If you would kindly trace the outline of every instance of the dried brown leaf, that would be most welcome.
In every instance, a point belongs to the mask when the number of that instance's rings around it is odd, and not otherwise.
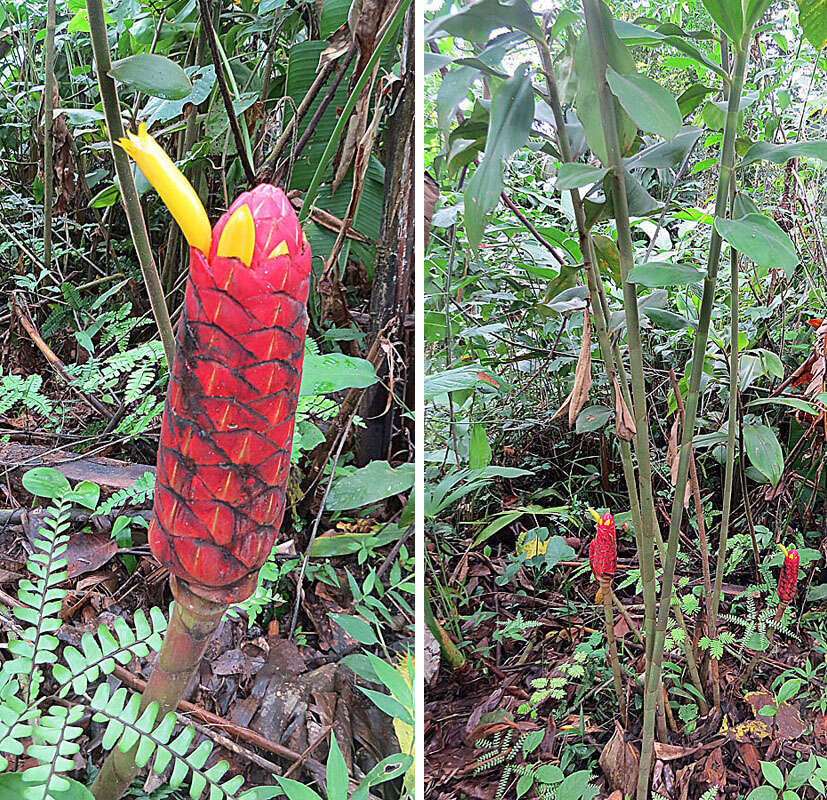
[[[574,383],[568,404],[568,421],[569,429],[573,426],[580,411],[588,400],[589,392],[592,383],[591,370],[591,330],[589,308],[584,309],[584,320],[580,351],[575,372]]]
[[[615,375],[614,380],[615,408],[615,422],[616,432],[619,437],[626,441],[631,441],[636,434],[636,426],[632,415],[623,398],[617,377]]]

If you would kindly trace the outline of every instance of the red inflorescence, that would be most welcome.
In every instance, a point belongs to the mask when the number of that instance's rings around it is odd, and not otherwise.
[[[799,553],[794,549],[788,551],[784,549],[784,559],[778,581],[777,590],[778,598],[785,603],[789,603],[793,601],[796,591],[799,567]]]
[[[255,589],[257,572],[269,554],[283,516],[306,332],[306,306],[311,258],[310,248],[284,191],[266,183],[239,196],[214,228],[209,256],[192,247],[183,316],[178,331],[175,357],[163,416],[154,505],[148,537],[154,554],[174,575],[187,581],[198,594],[221,603],[243,600]],[[255,226],[255,250],[249,267],[236,258],[216,256],[224,225],[235,210],[247,204]]]
[[[589,558],[592,571],[596,578],[613,576],[616,570],[617,558],[616,533],[614,518],[610,512],[602,515],[601,521],[597,525],[596,535],[590,545],[589,552]]]

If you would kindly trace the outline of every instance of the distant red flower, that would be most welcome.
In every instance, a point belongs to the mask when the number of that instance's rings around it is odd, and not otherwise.
[[[590,507],[590,512],[597,522],[596,534],[589,547],[589,558],[592,571],[596,578],[613,576],[616,570],[617,560],[617,551],[615,522],[611,513],[607,512],[601,516]]]
[[[777,590],[777,594],[780,600],[784,603],[789,603],[793,601],[796,591],[799,567],[799,555],[796,549],[788,550],[779,544],[779,547],[784,554],[784,559],[778,581]]]

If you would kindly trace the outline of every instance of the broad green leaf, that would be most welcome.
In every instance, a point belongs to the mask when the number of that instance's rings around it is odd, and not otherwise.
[[[742,4],[742,0],[703,0],[703,4],[716,23],[724,32],[734,44],[739,45],[744,32],[744,16]]]
[[[611,90],[625,110],[638,127],[645,131],[655,133],[666,139],[672,139],[680,130],[682,123],[682,116],[677,103],[671,93],[659,84],[646,76],[636,73],[622,75],[609,65],[606,74],[607,81]]]
[[[336,739],[335,733],[331,731],[331,739],[326,768],[327,790],[328,800],[347,800],[348,796],[349,776],[347,766]]]
[[[471,430],[469,453],[469,465],[471,469],[480,469],[486,467],[491,463],[492,457],[492,452],[486,431],[485,426],[480,423],[474,423]]]
[[[534,99],[531,80],[526,67],[521,67],[510,80],[505,81],[496,89],[491,102],[490,117],[484,158],[465,187],[465,224],[467,236],[475,251],[479,246],[485,225],[485,215],[498,204],[503,184],[503,166],[513,153],[527,141],[534,116]]]
[[[482,384],[494,387],[501,388],[498,380],[493,378],[478,365],[468,365],[432,374],[426,375],[423,380],[424,388],[424,400],[431,400],[438,396],[456,391],[474,388]]]
[[[440,128],[447,133],[458,104],[466,97],[478,70],[468,66],[461,66],[448,71],[438,87],[437,98],[438,122]]]
[[[559,170],[557,178],[557,188],[560,190],[568,190],[591,185],[603,179],[607,173],[609,169],[578,163],[564,163]]]
[[[278,776],[274,776],[279,785],[287,796],[288,800],[322,800],[322,798],[311,788],[295,780]]]
[[[378,380],[373,367],[369,361],[337,353],[318,354],[308,351],[304,356],[300,396],[316,396],[340,391],[347,388],[366,388]]]
[[[135,90],[151,96],[174,100],[179,100],[186,97],[192,92],[193,86],[185,71],[177,64],[164,56],[148,53],[140,53],[115,61],[112,65],[109,73],[113,78]]]
[[[801,142],[796,142],[785,144],[776,144],[768,142],[759,142],[750,147],[739,165],[743,167],[758,160],[765,160],[777,164],[781,164],[792,158],[812,158],[827,162],[827,139],[820,139]],[[827,15],[827,6],[824,11]]]
[[[804,34],[814,48],[818,51],[827,46],[827,0],[797,0],[799,11],[799,18]]]
[[[141,112],[142,117],[147,124],[147,128],[151,128],[154,122],[166,122],[183,114],[184,107],[189,104],[198,106],[208,99],[216,80],[215,69],[214,65],[210,64],[203,66],[188,67],[186,71],[188,76],[192,81],[192,91],[183,98],[176,100],[167,100],[154,98],[149,101]]]
[[[373,461],[366,466],[355,470],[334,480],[327,498],[326,509],[333,511],[356,509],[410,490],[414,482],[414,465],[409,463],[403,464],[396,468],[392,467],[387,461]]]
[[[685,117],[693,111],[703,102],[707,95],[716,90],[699,83],[695,83],[682,92],[676,100],[681,114]]]
[[[746,800],[777,800],[778,794],[776,790],[771,786],[765,784],[754,789],[747,795]]]
[[[361,644],[367,646],[371,646],[379,642],[374,631],[370,624],[361,617],[339,613],[330,613],[329,615],[334,622],[344,629],[347,633]]]
[[[429,23],[425,31],[425,40],[433,38],[441,33],[460,37],[471,42],[487,42],[493,30],[504,27],[519,30],[536,39],[541,39],[543,35],[542,31],[532,11],[524,0],[507,0],[503,2],[496,0],[480,0],[467,6],[457,13],[441,16]]]
[[[607,163],[607,157],[596,82],[592,62],[587,32],[583,32],[577,40],[574,59],[577,78],[577,91],[575,101],[577,116],[583,127],[587,143],[603,164]],[[635,71],[635,62],[628,49],[613,30],[611,13],[605,4],[600,3],[604,21],[604,28],[607,32],[606,41],[608,64],[617,72],[622,75]],[[618,132],[621,142],[621,152],[625,156],[637,137],[637,126],[623,108],[618,104],[616,110]]]
[[[700,128],[686,125],[675,137],[668,141],[662,141],[643,149],[625,161],[626,169],[642,168],[671,169],[678,167],[700,136],[702,132]]]
[[[784,776],[780,768],[773,762],[761,761],[760,763],[763,776],[767,782],[777,789],[781,789],[784,785]]]
[[[760,266],[766,268],[781,268],[789,278],[792,274],[799,260],[794,247],[788,236],[773,219],[761,214],[748,214],[742,218],[732,220],[716,217],[714,225],[717,231],[730,245]]]
[[[642,310],[646,317],[650,319],[653,324],[660,329],[674,331],[685,329],[690,327],[690,322],[685,317],[665,309],[644,307]]]
[[[593,405],[582,409],[576,418],[575,429],[577,433],[583,433],[592,432],[600,429],[607,424],[612,414],[612,410],[604,406],[597,405]]]
[[[776,485],[782,476],[784,464],[784,458],[782,450],[774,431],[764,424],[748,424],[743,424],[744,445],[749,461],[757,470],[767,478],[772,485]]]
[[[49,498],[56,498],[68,492],[71,488],[69,481],[63,474],[52,468],[44,467],[37,467],[27,471],[22,478],[22,484],[25,489],[35,496]]]
[[[812,404],[800,398],[788,397],[775,397],[771,398],[761,398],[750,402],[746,404],[746,408],[764,405],[780,405],[794,408],[816,416],[819,412],[818,409]]]
[[[705,272],[687,264],[655,261],[650,261],[633,267],[628,273],[628,283],[637,284],[652,288],[665,287],[684,286],[699,283],[705,278]]]

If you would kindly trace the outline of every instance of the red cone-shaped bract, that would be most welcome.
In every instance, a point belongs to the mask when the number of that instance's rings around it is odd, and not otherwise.
[[[258,570],[269,555],[284,512],[296,407],[299,394],[306,327],[306,307],[311,256],[308,244],[289,201],[281,190],[266,184],[240,195],[214,228],[210,257],[191,247],[190,272],[162,424],[153,515],[148,535],[153,554],[175,575],[187,581],[195,593],[217,602],[234,602],[247,598],[255,587]],[[246,203],[255,225],[255,249],[249,269],[237,258],[217,257],[216,250],[229,215]]]
[[[797,582],[799,567],[799,553],[794,549],[786,552],[779,577],[777,588],[777,595],[782,602],[789,603],[793,601],[796,593]]]
[[[601,576],[612,577],[616,570],[617,556],[615,522],[613,516],[608,512],[602,516],[602,522],[598,524],[596,534],[590,545],[589,552],[589,558],[592,571],[594,575],[598,580]]]

